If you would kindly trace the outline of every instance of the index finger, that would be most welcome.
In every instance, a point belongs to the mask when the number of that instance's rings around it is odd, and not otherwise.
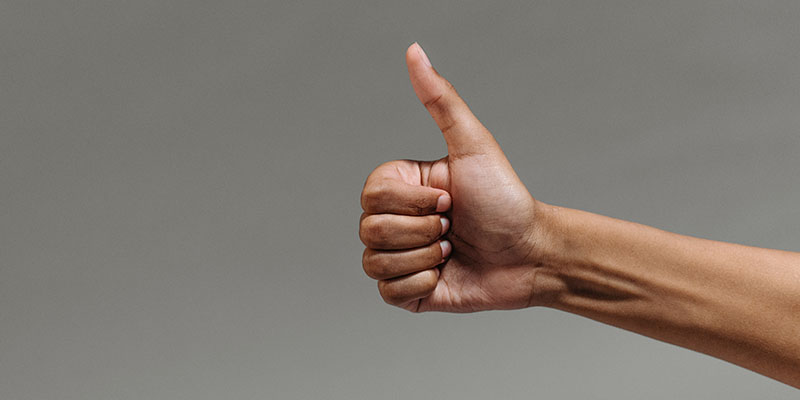
[[[361,195],[361,207],[367,213],[372,214],[387,213],[407,215],[426,215],[444,212],[450,208],[452,201],[447,191],[425,186],[409,184],[401,181],[389,178],[381,178],[367,181]]]

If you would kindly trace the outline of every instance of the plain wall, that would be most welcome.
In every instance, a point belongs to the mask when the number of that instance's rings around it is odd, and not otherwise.
[[[800,251],[800,1],[524,1],[502,2],[410,1],[60,1],[0,1],[0,398],[20,400],[406,398],[471,399],[796,399],[795,389],[721,361],[565,313],[541,309],[459,315],[413,314],[385,305],[360,266],[362,246],[358,239],[359,195],[365,176],[380,162],[398,158],[435,159],[445,154],[443,139],[410,88],[403,58],[407,45],[419,40],[438,70],[450,80],[498,140],[533,195],[546,202],[636,221],[679,233],[774,248]]]

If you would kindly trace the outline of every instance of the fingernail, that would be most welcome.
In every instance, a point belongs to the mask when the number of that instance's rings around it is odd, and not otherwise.
[[[417,48],[426,66],[431,67],[432,67],[431,63],[428,57],[422,48],[419,44],[420,43],[415,43],[417,44]]]
[[[440,217],[441,224],[442,230],[441,235],[442,233],[442,235],[446,233],[448,229],[450,224],[448,219],[444,217]]]
[[[447,258],[450,254],[452,250],[452,246],[450,242],[446,240],[442,240],[441,242],[440,240],[440,244],[442,255],[442,259],[443,259]]]
[[[443,212],[447,211],[450,207],[451,203],[450,197],[447,195],[441,195],[437,200],[436,212]]]

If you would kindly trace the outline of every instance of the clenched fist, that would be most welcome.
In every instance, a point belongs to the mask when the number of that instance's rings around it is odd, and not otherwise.
[[[472,113],[447,80],[436,72],[421,47],[415,43],[407,49],[406,58],[411,82],[418,97],[436,122],[447,143],[448,155],[436,161],[392,161],[379,166],[367,178],[361,197],[363,212],[360,222],[360,238],[366,246],[363,256],[363,266],[366,274],[377,280],[380,293],[386,302],[414,312],[431,311],[467,312],[494,309],[514,309],[533,305],[534,271],[543,236],[537,220],[540,205],[527,191],[491,134]]]

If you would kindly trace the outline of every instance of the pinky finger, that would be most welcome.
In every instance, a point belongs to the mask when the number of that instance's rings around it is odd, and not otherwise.
[[[436,288],[439,275],[439,268],[433,268],[396,278],[378,281],[379,292],[386,303],[406,309],[413,312],[418,311],[419,299],[429,296]]]

